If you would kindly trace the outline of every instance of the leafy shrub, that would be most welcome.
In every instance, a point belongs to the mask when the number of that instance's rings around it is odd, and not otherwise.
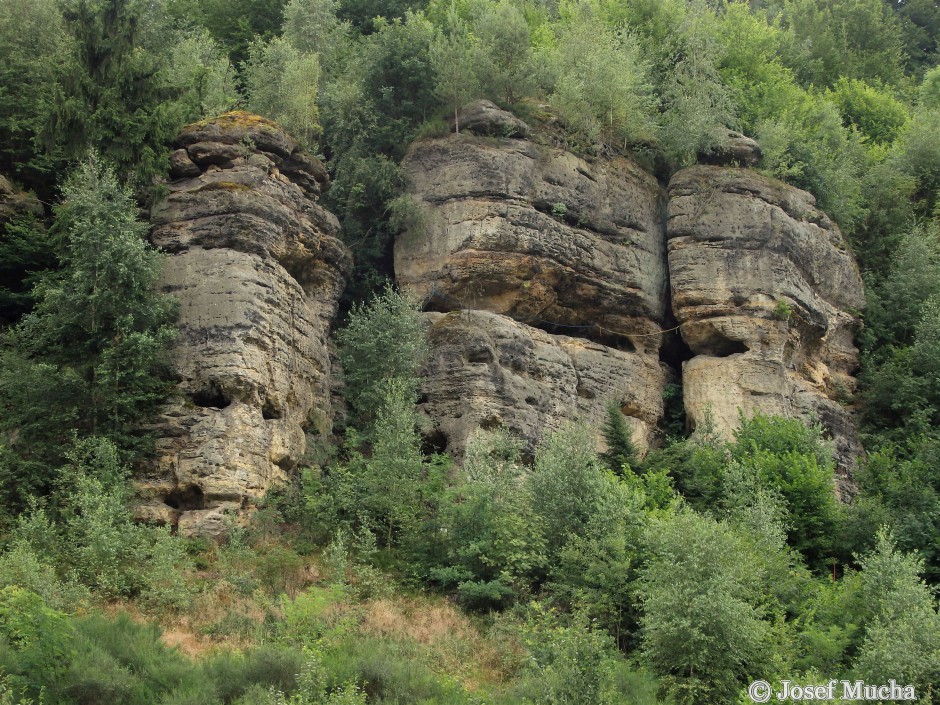
[[[400,379],[407,397],[417,393],[417,373],[427,349],[422,319],[417,308],[402,295],[388,287],[367,305],[354,306],[346,326],[337,335],[343,369],[346,398],[355,414],[364,419],[372,418],[385,401],[387,380]]]

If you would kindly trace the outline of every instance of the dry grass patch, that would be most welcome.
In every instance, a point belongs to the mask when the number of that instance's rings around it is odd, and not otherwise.
[[[362,607],[362,618],[358,629],[361,634],[390,641],[409,642],[420,646],[429,667],[437,673],[457,676],[469,690],[474,690],[485,684],[497,684],[507,682],[514,670],[515,654],[523,652],[520,646],[493,635],[486,635],[465,615],[456,606],[442,598],[419,596],[385,598],[368,601]]]

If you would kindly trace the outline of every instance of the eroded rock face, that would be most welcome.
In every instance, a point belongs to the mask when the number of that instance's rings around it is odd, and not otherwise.
[[[727,434],[739,423],[739,412],[818,418],[834,436],[839,466],[848,471],[861,448],[848,412],[838,403],[854,389],[859,356],[852,340],[865,299],[859,270],[836,225],[816,207],[812,195],[745,169],[698,166],[678,172],[670,182],[667,228],[673,311],[694,357],[682,366],[686,411],[693,423],[702,423],[709,409],[718,430]]]
[[[529,129],[516,129],[506,138],[509,113],[479,102],[469,105],[460,118],[461,134],[415,143],[404,160],[416,213],[415,222],[395,243],[395,270],[399,285],[431,310],[431,359],[424,373],[422,407],[437,425],[449,451],[460,457],[474,428],[503,425],[518,433],[533,448],[545,433],[577,418],[599,429],[608,403],[618,403],[633,431],[637,446],[644,450],[654,444],[668,372],[659,362],[660,334],[668,315],[663,192],[654,178],[625,158],[589,162],[571,153],[522,139]]]
[[[543,147],[526,140],[481,138],[463,134],[416,143],[404,160],[418,214],[418,225],[399,237],[395,247],[395,271],[399,284],[434,310],[447,311],[461,308],[493,311],[535,326],[655,353],[659,345],[658,332],[666,314],[666,273],[662,224],[663,193],[653,178],[625,158],[591,164],[568,152]]]
[[[337,238],[338,221],[313,200],[328,181],[320,163],[304,153],[274,123],[241,112],[185,128],[177,141],[169,196],[152,211],[152,243],[171,254],[160,282],[163,290],[174,295],[180,302],[179,332],[172,354],[179,374],[178,396],[157,422],[157,460],[140,475],[139,487],[145,500],[141,516],[177,524],[185,534],[216,534],[225,527],[224,512],[241,508],[291,471],[305,451],[305,428],[327,430],[331,420],[328,330],[351,263],[350,253]]]
[[[477,100],[464,107],[459,116],[459,129],[473,134],[496,137],[513,137],[522,139],[529,137],[531,130],[527,124],[507,111],[501,109],[489,100]],[[451,120],[451,127],[453,131],[457,130],[458,124],[456,120]]]
[[[431,356],[423,371],[421,408],[436,424],[447,441],[447,448],[459,456],[474,429],[504,426],[526,441],[531,452],[544,435],[561,427],[567,421],[583,421],[599,431],[603,424],[608,404],[618,404],[632,430],[634,443],[644,453],[656,440],[656,425],[662,415],[662,393],[669,371],[652,356],[618,350],[581,338],[552,335],[493,312],[477,311],[426,314],[430,323]]]

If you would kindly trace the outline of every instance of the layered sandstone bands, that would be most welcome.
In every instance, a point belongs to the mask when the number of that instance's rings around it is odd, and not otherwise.
[[[713,165],[692,167],[675,174],[665,195],[651,176],[624,158],[587,161],[568,152],[536,144],[529,128],[493,105],[469,105],[461,119],[462,134],[417,142],[404,160],[417,213],[414,224],[395,244],[397,282],[432,311],[456,313],[432,317],[432,361],[425,370],[423,406],[458,456],[474,427],[504,424],[532,444],[563,421],[577,418],[597,426],[605,405],[614,400],[627,416],[639,448],[654,446],[662,413],[662,394],[671,374],[657,358],[667,329],[677,326],[688,349],[681,371],[686,411],[692,428],[710,418],[719,432],[729,437],[743,414],[761,413],[820,420],[835,440],[838,465],[848,473],[861,449],[849,410],[841,403],[853,392],[858,356],[853,340],[864,298],[859,271],[836,225],[816,207],[812,195],[736,165],[754,165],[761,152],[754,141],[734,133],[724,151],[708,156]]]
[[[667,216],[668,258],[674,314],[693,357],[682,366],[686,410],[693,424],[702,424],[709,413],[718,431],[728,434],[738,425],[740,412],[818,418],[834,437],[839,465],[847,470],[861,449],[848,411],[839,403],[854,390],[858,356],[853,340],[865,298],[858,269],[837,226],[818,209],[812,195],[745,169],[699,166],[679,171],[670,182]]]
[[[634,441],[644,450],[654,443],[668,371],[659,363],[660,332],[668,316],[665,247],[663,224],[664,194],[654,178],[626,159],[587,161],[567,152],[520,138],[531,131],[494,106],[476,104],[464,111],[462,134],[416,142],[404,160],[418,221],[395,242],[395,270],[398,284],[431,311],[469,313],[432,318],[432,360],[425,372],[422,405],[447,439],[447,448],[459,456],[475,426],[505,425],[532,445],[565,421],[578,419],[599,426],[608,403],[619,405],[634,432]]]
[[[160,285],[180,301],[179,334],[172,352],[179,378],[178,395],[157,422],[157,458],[140,478],[144,516],[178,525],[183,534],[217,533],[225,530],[225,511],[240,510],[275,483],[284,480],[305,452],[305,430],[328,430],[332,417],[330,405],[331,367],[327,336],[352,258],[337,237],[338,220],[314,201],[328,181],[321,165],[271,122],[241,112],[185,128],[177,142],[168,197],[152,211],[152,243],[170,254]]]

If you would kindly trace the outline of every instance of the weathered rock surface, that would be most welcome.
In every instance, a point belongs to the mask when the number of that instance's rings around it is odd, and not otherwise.
[[[836,225],[816,207],[812,195],[745,169],[697,166],[676,173],[670,184],[667,216],[668,254],[673,310],[694,357],[682,366],[686,411],[693,423],[702,423],[709,408],[717,429],[727,434],[738,424],[739,412],[818,417],[835,438],[840,468],[848,469],[861,449],[848,413],[838,401],[854,389],[858,355],[852,339],[865,298],[858,269]]]
[[[215,534],[225,528],[224,512],[244,507],[295,466],[305,449],[305,429],[312,426],[326,431],[330,422],[330,360],[327,336],[352,258],[337,237],[338,221],[312,199],[328,181],[320,163],[297,149],[295,143],[272,122],[240,112],[185,128],[176,142],[169,196],[152,210],[152,242],[171,254],[160,284],[180,301],[179,335],[172,353],[180,379],[177,398],[158,420],[157,458],[138,478],[143,501],[141,516],[174,523],[186,534]]]
[[[459,458],[471,433],[478,427],[507,426],[534,448],[543,435],[570,420],[580,419],[600,429],[608,403],[618,403],[632,429],[636,445],[644,450],[654,444],[669,371],[659,362],[660,333],[668,314],[663,191],[654,178],[626,158],[589,162],[568,152],[523,139],[529,127],[508,129],[515,117],[479,100],[462,111],[460,134],[415,143],[404,160],[416,213],[411,226],[395,244],[395,271],[399,286],[423,302],[431,320],[431,359],[424,372],[422,406],[446,441],[447,448]]]
[[[698,154],[698,163],[716,165],[750,167],[756,166],[760,161],[762,154],[759,144],[753,139],[735,131],[727,130],[723,144]]]
[[[415,143],[404,161],[417,211],[416,224],[398,238],[395,248],[395,271],[399,284],[434,310],[447,311],[462,308],[493,311],[539,327],[654,353],[659,347],[659,329],[666,316],[666,269],[662,220],[664,195],[654,179],[629,160],[619,159],[590,163],[570,153],[540,146],[526,140],[481,138],[462,134]]]
[[[458,127],[462,131],[478,135],[507,138],[511,137],[523,139],[529,137],[531,130],[527,124],[509,112],[501,109],[491,101],[485,100],[477,100],[464,107],[460,112],[457,120],[451,120],[452,131]]]
[[[662,414],[662,393],[670,372],[654,357],[615,349],[581,338],[553,335],[489,311],[426,313],[430,323],[431,356],[423,371],[421,408],[437,425],[451,451],[460,456],[470,435],[478,428],[506,427],[527,442],[531,452],[544,435],[569,421],[580,420],[599,430],[604,422],[607,405],[613,402],[619,406],[631,428],[636,447],[644,453],[655,441],[657,424]]]

